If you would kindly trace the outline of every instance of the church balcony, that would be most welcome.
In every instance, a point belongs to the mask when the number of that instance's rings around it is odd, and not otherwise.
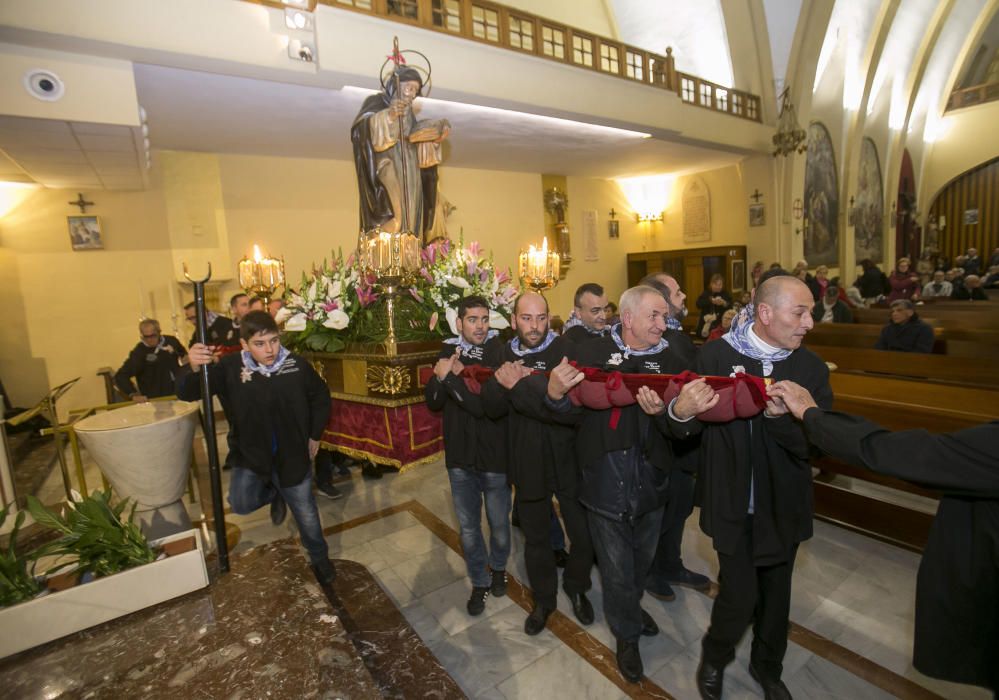
[[[744,91],[724,87],[693,75],[677,71],[671,48],[667,46],[665,56],[647,51],[514,8],[483,0],[305,0],[307,7],[314,8],[318,5],[352,11],[548,60],[674,93],[685,103],[756,122],[761,122],[760,97]],[[287,7],[279,0],[247,0],[275,7]]]

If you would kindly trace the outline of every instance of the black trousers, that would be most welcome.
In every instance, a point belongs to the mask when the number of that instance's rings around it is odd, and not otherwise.
[[[636,641],[641,634],[642,622],[640,603],[649,569],[652,562],[660,529],[663,511],[661,507],[636,518],[633,522],[613,520],[595,513],[589,513],[589,523],[597,555],[603,590],[603,608],[610,628],[616,639],[626,641]]]
[[[779,680],[782,672],[782,663],[787,647],[792,576],[797,544],[792,548],[789,559],[782,563],[770,566],[756,566],[753,561],[753,517],[748,515],[735,553],[728,555],[718,552],[720,590],[712,609],[710,626],[702,644],[704,662],[721,669],[734,659],[736,647],[749,624],[753,624],[753,639],[751,653],[751,663],[764,678]]]
[[[527,572],[535,603],[551,609],[556,607],[558,575],[554,552],[551,543],[551,496],[538,500],[519,500],[517,505],[522,531],[526,539],[525,558]],[[563,575],[563,584],[566,591],[571,594],[584,593],[591,588],[590,571],[593,561],[593,551],[587,521],[587,515],[577,499],[556,493],[565,528],[571,543],[568,560]]]
[[[668,579],[671,574],[678,573],[684,569],[681,554],[681,545],[686,520],[691,514],[693,507],[695,484],[694,475],[678,469],[670,471],[670,479],[667,492],[668,500],[663,514],[661,531],[654,560],[649,573],[649,579],[657,578]]]

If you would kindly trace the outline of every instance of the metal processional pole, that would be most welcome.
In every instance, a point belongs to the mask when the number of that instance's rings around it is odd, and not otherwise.
[[[209,384],[208,365],[203,365],[199,371],[202,405],[203,423],[209,466],[209,477],[211,490],[213,518],[215,527],[217,551],[220,571],[224,573],[229,572],[229,556],[226,536],[222,493],[221,476],[215,427],[214,408]],[[186,262],[183,266],[184,275],[193,285],[196,316],[196,336],[199,343],[206,344],[207,335],[204,284],[211,279],[211,263],[208,264],[207,276],[199,281],[189,276]]]

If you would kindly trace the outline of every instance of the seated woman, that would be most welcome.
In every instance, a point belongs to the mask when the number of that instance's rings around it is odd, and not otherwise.
[[[888,303],[901,299],[915,301],[919,299],[921,290],[920,277],[911,270],[911,261],[904,256],[897,261],[896,268],[888,278],[889,284],[891,289],[887,299]]]
[[[721,315],[732,306],[732,297],[724,288],[724,277],[720,274],[716,273],[711,276],[708,288],[697,298],[696,305],[701,313],[696,333],[702,337],[706,337],[710,331],[721,323]]]
[[[737,314],[737,311],[733,308],[725,311],[721,318],[720,325],[711,330],[705,342],[709,342],[713,340],[720,339],[723,335],[729,331],[733,320]]]

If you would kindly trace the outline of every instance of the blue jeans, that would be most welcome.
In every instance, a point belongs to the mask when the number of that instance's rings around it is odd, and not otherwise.
[[[511,490],[505,473],[480,472],[458,468],[447,468],[451,486],[452,496],[460,527],[460,534],[468,575],[474,587],[489,587],[491,580],[488,568],[495,571],[505,570],[511,546],[510,526]],[[481,527],[481,515],[483,500],[490,529],[490,541],[488,557]]]
[[[233,467],[228,498],[233,512],[240,515],[248,514],[271,503],[276,498],[283,498],[290,510],[297,524],[303,545],[307,551],[310,561],[315,565],[324,565],[328,560],[328,546],[324,537],[316,503],[312,490],[312,475],[308,475],[301,483],[288,487],[280,487],[275,473],[269,483],[254,472],[245,468]]]
[[[640,602],[648,573],[653,561],[660,532],[663,508],[659,507],[635,519],[634,523],[612,520],[593,512],[589,513],[589,524],[603,585],[603,607],[610,629],[617,640],[636,641],[641,634],[642,624]]]

